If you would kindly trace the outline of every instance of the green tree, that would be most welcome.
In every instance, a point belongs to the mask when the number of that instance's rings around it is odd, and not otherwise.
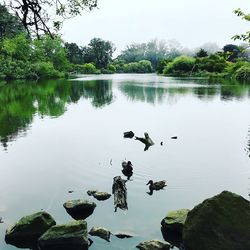
[[[173,62],[168,63],[163,72],[164,74],[179,75],[184,75],[191,72],[195,69],[195,59],[192,57],[185,56],[181,56],[176,58],[172,61]]]
[[[114,46],[110,41],[106,41],[99,38],[93,38],[87,46],[83,48],[83,56],[84,62],[89,63],[94,63],[95,65],[98,69],[103,68],[104,68],[111,62],[113,53],[115,51],[115,47]]]
[[[63,0],[65,1],[57,0],[5,0],[6,6],[10,6],[10,10],[17,14],[26,30],[27,30],[28,34],[37,36],[39,39],[41,35],[46,34],[50,35],[52,37],[54,36],[53,32],[57,32],[61,27],[64,20],[75,16],[80,15],[83,10],[91,10],[97,6],[97,0]]]
[[[205,50],[201,48],[196,54],[195,56],[200,58],[205,57],[209,56],[208,55],[207,51],[205,51]]]
[[[82,50],[76,43],[67,43],[67,42],[65,43],[66,53],[67,57],[70,63],[77,64],[81,64],[83,63],[83,59]]]
[[[5,6],[0,4],[0,40],[2,40],[4,38],[12,38],[18,34],[23,33],[25,29],[20,21],[17,16],[10,14],[8,10]]]
[[[250,31],[248,31],[244,34],[239,34],[232,37],[232,39],[236,40],[240,40],[244,41],[248,43],[250,43]],[[234,9],[234,13],[238,16],[242,18],[243,20],[250,21],[250,13],[246,13],[244,12],[239,8],[235,10]]]
[[[223,47],[224,56],[226,59],[227,60],[233,62],[238,58],[240,57],[242,53],[241,52],[241,48],[239,46],[232,44],[228,44]]]
[[[46,62],[52,62],[53,65],[56,70],[63,71],[67,71],[69,67],[69,63],[67,59],[66,53],[62,39],[60,37],[56,37],[52,39],[50,36],[46,35],[39,39],[35,39],[34,42],[34,48],[33,52],[32,59],[35,62],[41,62],[39,61]]]

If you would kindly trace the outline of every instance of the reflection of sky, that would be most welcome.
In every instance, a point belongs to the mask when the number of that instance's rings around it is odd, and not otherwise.
[[[67,97],[66,112],[51,120],[49,115],[42,118],[35,114],[25,137],[17,136],[9,145],[7,152],[0,151],[2,177],[0,183],[0,215],[6,223],[0,225],[0,250],[11,250],[15,248],[4,244],[4,230],[22,216],[44,209],[50,213],[59,223],[72,221],[62,206],[66,200],[80,198],[93,199],[85,194],[88,189],[95,189],[112,193],[113,176],[121,175],[121,161],[130,160],[134,166],[133,175],[127,184],[128,196],[128,211],[114,213],[113,197],[104,202],[98,202],[94,214],[87,219],[89,229],[93,226],[102,226],[114,232],[130,233],[137,236],[129,240],[119,240],[115,239],[108,243],[95,238],[93,249],[132,250],[139,241],[157,238],[161,240],[160,222],[166,213],[174,209],[190,208],[207,198],[219,193],[223,190],[229,190],[248,198],[249,176],[249,160],[244,151],[249,120],[249,98],[235,99],[226,102],[221,100],[219,90],[212,100],[204,101],[191,91],[178,97],[178,101],[170,106],[168,102],[169,95],[160,103],[143,102],[134,98],[132,102],[124,92],[119,88],[125,84],[112,84],[112,89],[107,88],[103,94],[111,93],[116,99],[108,104],[98,108],[92,103],[95,88],[88,92],[84,92],[84,83],[79,83],[79,89],[74,85],[74,91],[81,93],[74,103],[69,102]],[[144,153],[144,145],[138,141],[123,138],[123,132],[130,130],[141,138],[146,131],[156,144]],[[163,190],[156,192],[151,196],[147,195],[148,187],[146,183],[150,180],[166,180],[168,186]],[[141,87],[137,84],[139,95],[145,91],[144,83]],[[171,136],[178,136],[178,140],[170,140]],[[247,90],[242,85],[244,98]],[[75,190],[71,195],[68,190]],[[159,145],[163,140],[163,146]]]

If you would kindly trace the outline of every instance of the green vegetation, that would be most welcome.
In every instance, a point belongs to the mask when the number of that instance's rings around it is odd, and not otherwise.
[[[250,80],[250,53],[248,44],[243,44],[241,47],[233,44],[228,44],[218,51],[205,48],[210,48],[211,44],[204,48],[199,49],[196,53],[182,48],[178,42],[174,41],[167,41],[169,42],[155,40],[145,43],[135,43],[126,47],[117,58],[112,59],[115,48],[114,43],[98,38],[93,38],[87,46],[79,46],[75,43],[65,43],[57,34],[52,34],[47,25],[43,31],[46,35],[40,33],[42,27],[36,27],[36,38],[31,37],[31,28],[21,17],[22,23],[18,17],[10,13],[8,8],[0,4],[0,79],[29,79],[62,78],[67,77],[70,73],[91,74],[138,73],[151,73],[156,72],[163,75],[176,76],[227,77],[234,78],[240,80]],[[79,14],[81,10],[84,6],[91,9],[96,6],[96,1],[88,0],[83,2],[77,7],[73,5],[69,7],[73,11],[71,14]],[[63,6],[57,6],[58,15],[67,13],[70,9],[63,9]],[[244,19],[249,21],[249,16],[236,9],[235,13]],[[35,5],[45,7],[49,2],[38,0]],[[242,39],[248,42],[247,35],[235,36],[234,39]],[[76,0],[66,0],[75,4]],[[20,1],[23,5],[25,1]],[[28,6],[23,6],[24,10]]]

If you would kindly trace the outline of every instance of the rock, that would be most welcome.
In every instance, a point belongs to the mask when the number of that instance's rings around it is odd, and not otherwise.
[[[150,240],[152,241],[147,241],[143,242],[136,246],[138,249],[143,250],[169,250],[171,246],[166,243],[156,240]]]
[[[81,221],[79,220],[80,221],[76,221],[66,224],[53,226],[39,238],[38,242],[39,248],[41,250],[87,250],[88,248],[87,222],[82,220]]]
[[[175,136],[172,136],[171,139],[177,139],[179,137]]]
[[[134,137],[134,133],[131,131],[127,131],[129,132],[124,132],[124,138],[133,138]]]
[[[93,202],[87,200],[83,200],[77,199],[79,200],[71,200],[64,203],[63,205],[67,212],[67,213],[71,215],[71,217],[75,219],[76,220],[83,220],[92,214],[96,206],[97,205]]]
[[[4,223],[2,219],[2,217],[0,217],[0,223]]]
[[[88,190],[87,193],[89,196],[92,196],[97,199],[97,200],[102,201],[109,199],[111,196],[112,195],[106,192],[103,192],[95,190]]]
[[[117,236],[115,237],[122,239],[127,238],[131,238],[134,236],[122,233],[118,233],[114,235]]]
[[[179,209],[181,210],[176,210],[169,212],[166,216],[161,222],[161,224],[164,229],[164,230],[169,231],[175,232],[181,234],[182,234],[183,227],[188,213],[190,211],[187,209]]]
[[[110,240],[110,238],[111,232],[104,228],[98,227],[94,227],[90,230],[89,234],[92,236],[97,236],[103,239],[104,239],[109,242]]]
[[[186,247],[195,250],[212,250],[210,249],[219,250],[250,250],[250,202],[242,197],[233,193],[226,191],[224,191],[218,195],[204,201],[189,212],[183,229],[183,240]]]
[[[39,212],[34,214],[23,217],[10,229],[6,231],[5,239],[5,243],[13,245],[20,248],[36,248],[37,246],[37,241],[39,237],[51,227],[56,224],[55,220],[48,213],[44,212]]]

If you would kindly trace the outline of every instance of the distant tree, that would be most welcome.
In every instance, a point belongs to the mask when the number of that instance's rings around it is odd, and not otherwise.
[[[52,38],[54,35],[53,33],[58,31],[61,27],[64,20],[75,16],[80,15],[82,10],[91,10],[97,6],[97,0],[35,0],[5,0],[6,6],[18,16],[29,35],[36,35],[39,39],[42,34],[49,34]]]
[[[11,38],[25,31],[25,30],[21,22],[17,16],[10,14],[8,10],[5,6],[0,4],[0,40],[4,38]]]
[[[70,62],[74,64],[81,64],[83,63],[83,59],[82,50],[76,43],[68,43],[66,42],[65,44],[66,54],[69,61]]]
[[[201,48],[196,54],[195,56],[200,58],[205,57],[209,56],[208,55],[207,51],[205,51],[205,50]]]
[[[241,54],[241,50],[239,46],[231,44],[228,44],[223,47],[224,56],[227,60],[232,62],[236,60],[235,59],[239,58]]]
[[[182,48],[178,42],[174,40],[172,40],[167,42],[163,40],[159,41],[158,42],[157,38],[146,43],[135,43],[130,45],[124,50],[121,53],[118,57],[119,60],[123,60],[127,63],[134,62],[138,62],[142,60],[146,60],[150,61],[154,69],[156,69],[159,60],[166,59],[164,58],[172,59],[180,55],[181,54],[180,52]]]
[[[94,63],[95,65],[98,69],[103,68],[104,68],[111,62],[113,53],[115,50],[115,48],[112,42],[103,40],[99,38],[95,38],[90,41],[90,42],[87,47],[83,47],[83,58],[85,63]]]

